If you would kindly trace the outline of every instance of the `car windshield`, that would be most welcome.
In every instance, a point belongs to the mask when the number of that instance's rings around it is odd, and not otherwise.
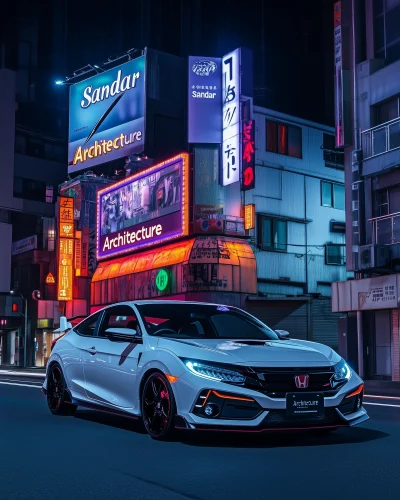
[[[277,334],[263,323],[237,308],[224,306],[185,303],[167,304],[138,304],[137,307],[146,327],[147,332],[151,335],[173,338],[198,339],[204,338],[211,339],[215,338],[234,339],[271,340],[278,340]]]

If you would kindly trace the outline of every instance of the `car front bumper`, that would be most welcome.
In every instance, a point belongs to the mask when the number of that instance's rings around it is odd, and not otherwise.
[[[271,398],[262,393],[243,387],[205,379],[190,373],[186,373],[173,385],[173,389],[177,405],[177,412],[176,427],[182,429],[244,431],[259,432],[275,430],[328,429],[332,428],[355,426],[369,419],[366,411],[362,406],[363,388],[363,381],[353,372],[352,377],[338,392],[334,397],[324,397],[324,410],[323,415],[316,417],[308,415],[294,416],[288,416],[286,406],[286,398]],[[206,399],[218,404],[219,399],[224,408],[231,395],[229,418],[223,418],[228,412],[220,411],[219,415],[208,417],[200,407],[204,405],[204,401],[210,392],[214,396],[214,400]],[[350,399],[348,396],[359,390],[361,391]],[[241,416],[246,413],[245,419]],[[306,390],[303,394],[308,395]]]

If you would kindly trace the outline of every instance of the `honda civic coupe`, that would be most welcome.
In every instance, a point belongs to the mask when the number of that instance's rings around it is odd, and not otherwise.
[[[289,339],[287,331],[274,331],[251,315],[235,307],[207,303],[155,300],[118,303],[99,310],[73,328],[62,318],[66,331],[53,345],[42,390],[47,397],[48,407],[53,414],[72,414],[80,406],[142,419],[146,430],[153,439],[164,439],[171,436],[176,429],[257,432],[307,429],[330,431],[343,426],[354,426],[369,419],[363,405],[363,381],[335,351],[324,345],[308,341]]]

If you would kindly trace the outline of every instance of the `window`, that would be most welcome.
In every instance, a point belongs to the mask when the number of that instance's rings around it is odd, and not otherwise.
[[[294,126],[281,123],[270,120],[266,120],[266,150],[270,152],[277,153],[298,158],[302,158],[302,131],[301,127]]]
[[[330,207],[342,210],[346,209],[345,208],[345,196],[344,185],[325,181],[321,181],[321,205],[326,207]]]
[[[170,338],[190,338],[241,339],[278,340],[277,334],[265,325],[248,314],[231,307],[208,305],[178,303],[175,305],[159,303],[161,304],[145,304],[136,306],[146,326],[147,332],[151,335]],[[229,343],[222,343],[219,347],[229,349]]]
[[[45,202],[47,197],[46,187],[46,183],[41,181],[14,176],[14,189],[13,191],[14,197],[37,201]]]
[[[138,323],[137,318],[133,310],[130,306],[116,306],[118,307],[113,307],[106,310],[98,336],[103,337],[105,336],[105,333],[108,328],[128,328],[136,331],[140,328]]]
[[[375,58],[385,59],[386,63],[390,64],[400,59],[400,34],[399,30],[400,18],[400,0],[374,0],[373,4],[374,24]]]
[[[94,336],[98,320],[100,316],[101,312],[99,312],[94,314],[87,319],[80,323],[74,330],[76,332],[80,335],[87,336]]]
[[[399,95],[391,98],[377,104],[372,107],[372,118],[375,126],[380,125],[397,118],[400,116],[400,102]]]
[[[53,203],[54,199],[53,201],[54,193],[54,189],[52,185],[46,185],[46,200],[45,198],[46,203]]]
[[[263,216],[260,216],[258,220],[258,235],[260,247],[264,250],[272,250],[286,252],[287,250],[287,221]]]
[[[335,140],[335,136],[331,134],[323,133],[323,157],[326,167],[330,167],[342,169],[344,168],[344,152],[340,148],[336,148]]]
[[[327,244],[325,248],[325,259],[326,265],[345,265],[346,261],[345,245],[337,244]]]

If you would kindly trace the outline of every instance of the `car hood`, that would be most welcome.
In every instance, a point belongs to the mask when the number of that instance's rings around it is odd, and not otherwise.
[[[188,340],[159,338],[158,347],[171,351],[179,357],[190,358],[199,360],[232,364],[279,367],[291,366],[295,367],[308,366],[330,366],[339,362],[341,358],[336,352],[329,347],[322,344],[299,340],[269,340],[265,341],[249,340],[203,339]]]

